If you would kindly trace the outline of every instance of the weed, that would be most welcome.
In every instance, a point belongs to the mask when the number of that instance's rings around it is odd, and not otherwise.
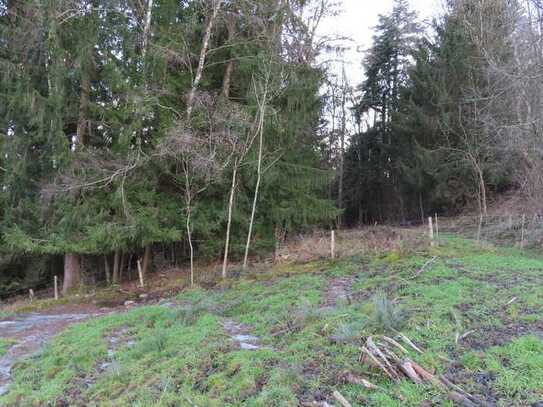
[[[374,330],[379,333],[385,333],[401,329],[406,324],[407,314],[404,308],[395,301],[390,300],[383,291],[379,291],[372,297],[372,302],[373,308],[370,317],[370,323]]]

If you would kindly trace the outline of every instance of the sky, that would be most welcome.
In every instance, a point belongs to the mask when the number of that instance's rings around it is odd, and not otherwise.
[[[363,51],[370,47],[372,42],[373,29],[377,24],[379,14],[388,14],[392,9],[393,0],[342,0],[341,12],[338,16],[325,18],[319,27],[320,35],[348,37],[353,40],[342,42],[351,49],[345,51],[346,69],[349,82],[356,85],[362,81],[362,74],[361,62],[364,56]],[[442,8],[442,0],[410,0],[411,8],[417,12],[421,21],[439,15]],[[341,72],[340,65],[336,64],[335,70]]]

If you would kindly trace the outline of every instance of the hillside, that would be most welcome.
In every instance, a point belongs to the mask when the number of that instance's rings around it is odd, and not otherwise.
[[[353,406],[454,406],[452,394],[431,383],[416,384],[404,377],[395,383],[363,356],[362,347],[371,336],[377,344],[384,334],[402,343],[408,358],[436,376],[442,375],[484,405],[511,406],[537,406],[543,399],[543,256],[510,248],[479,247],[473,241],[446,236],[438,247],[399,248],[376,255],[354,255],[334,261],[326,260],[272,267],[266,271],[251,272],[211,290],[198,289],[188,290],[157,305],[140,306],[128,311],[98,317],[70,327],[46,346],[41,353],[15,365],[11,390],[0,399],[1,406],[67,405],[140,406],[341,406],[334,396],[335,390]],[[401,341],[400,332],[423,352]],[[371,390],[360,383],[362,378],[378,387]],[[0,353],[13,344],[0,341]]]

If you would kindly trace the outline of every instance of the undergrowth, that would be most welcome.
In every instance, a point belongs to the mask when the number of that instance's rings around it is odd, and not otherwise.
[[[360,347],[365,337],[379,333],[395,336],[400,330],[422,349],[424,353],[409,356],[428,369],[445,375],[461,387],[492,403],[503,406],[528,405],[543,400],[543,274],[543,258],[513,249],[480,248],[467,239],[447,238],[437,247],[417,252],[404,250],[373,257],[359,256],[288,267],[282,264],[276,272],[252,273],[217,290],[190,289],[176,297],[176,309],[159,306],[140,307],[124,314],[110,315],[73,326],[48,345],[41,354],[19,364],[14,370],[14,383],[9,393],[0,400],[0,405],[13,406],[55,405],[148,406],[293,406],[323,400],[333,402],[331,394],[337,389],[354,406],[408,406],[433,405],[452,406],[446,395],[433,385],[417,385],[407,381],[393,383],[370,365],[360,362]],[[242,324],[259,338],[260,348],[254,351],[240,349],[223,327],[226,320]],[[327,290],[333,280],[345,277],[352,279],[348,301],[338,301],[334,307],[326,306]],[[378,386],[376,391],[343,381],[346,372],[366,378]],[[108,352],[108,337],[120,329],[125,329],[126,339],[114,352]],[[421,271],[422,266],[434,257],[434,261]],[[100,370],[105,361],[108,368]]]

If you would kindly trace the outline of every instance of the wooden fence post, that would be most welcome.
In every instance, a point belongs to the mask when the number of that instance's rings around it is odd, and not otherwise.
[[[143,273],[140,259],[138,259],[137,262],[137,266],[139,278],[139,280],[141,288],[145,287],[144,286]]]
[[[54,279],[54,296],[55,300],[57,300],[59,299],[58,290],[58,278],[55,274]]]
[[[331,232],[331,258],[334,259],[335,257],[335,232],[333,229]]]
[[[434,235],[432,218],[430,215],[428,218],[429,233],[430,243],[431,246],[434,246]]]

